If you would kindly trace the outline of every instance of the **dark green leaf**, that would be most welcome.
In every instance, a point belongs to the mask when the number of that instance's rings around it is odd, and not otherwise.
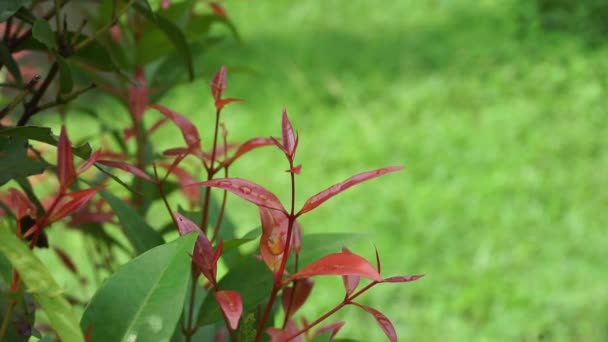
[[[108,203],[121,222],[124,232],[133,245],[137,253],[140,254],[150,249],[163,244],[164,241],[161,235],[156,231],[139,215],[135,209],[105,189],[98,192]]]
[[[169,340],[179,319],[186,294],[188,281],[191,275],[191,259],[188,255],[192,253],[197,234],[192,233],[166,244],[154,248],[139,256],[123,266],[102,285],[86,308],[81,321],[81,328],[85,329],[91,328],[91,341],[164,341]]]
[[[18,137],[38,141],[57,146],[58,138],[57,136],[53,135],[51,129],[47,127],[27,126],[22,127],[17,127],[0,129],[0,137]],[[77,147],[73,147],[73,154],[83,159],[88,159],[91,153],[91,149],[90,145],[86,144]]]
[[[3,0],[1,1],[0,2],[0,22],[4,21],[10,17],[16,12],[18,11],[20,7],[27,4],[31,2],[31,0]]]
[[[0,134],[0,155],[1,159],[0,166],[0,185],[2,185],[14,178],[21,177],[25,177],[42,173],[48,165],[46,163],[36,160],[30,159],[27,155],[26,140],[18,137],[2,136]]]
[[[57,50],[57,45],[56,36],[49,24],[46,20],[39,19],[35,21],[32,30],[32,34],[33,38],[44,44],[48,48],[53,50]]]
[[[35,299],[47,316],[51,325],[61,340],[66,341],[85,341],[79,326],[77,317],[67,301],[62,295],[63,291],[55,281],[42,262],[27,246],[23,241],[19,240],[9,228],[7,222],[3,221],[0,224],[0,252],[5,255],[19,273],[23,282],[26,284],[29,293],[33,294]]]
[[[0,41],[0,64],[4,64],[9,72],[16,81],[20,84],[22,83],[22,76],[19,68],[15,60],[14,60],[10,51],[4,42],[5,41]]]
[[[236,333],[238,341],[251,341],[255,340],[255,336],[257,331],[257,326],[255,317],[255,313],[250,312],[243,315],[243,316],[239,325]]]
[[[59,70],[60,90],[62,94],[68,94],[72,91],[73,87],[73,82],[72,75],[70,67],[67,62],[62,56],[56,55],[56,60],[58,64]]]
[[[224,257],[226,253],[227,253],[236,248],[246,243],[256,240],[261,234],[261,227],[256,227],[247,233],[241,238],[225,240],[223,244],[223,251],[222,256]]]
[[[243,302],[243,307],[245,312],[253,311],[257,305],[264,303],[268,300],[273,282],[273,275],[264,263],[252,257],[249,257],[230,270],[218,283],[218,287],[223,290],[231,290],[238,291],[241,295]],[[202,326],[222,320],[222,313],[216,301],[213,296],[207,296],[203,302],[198,319],[198,325]]]

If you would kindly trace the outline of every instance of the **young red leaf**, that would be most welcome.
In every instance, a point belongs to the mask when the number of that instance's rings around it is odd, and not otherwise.
[[[98,151],[93,152],[90,156],[85,163],[83,163],[79,169],[79,173],[85,172],[88,169],[95,163],[98,161],[101,156],[101,150],[96,150]]]
[[[271,336],[270,342],[288,342],[286,341],[295,342],[302,342],[303,340],[302,335],[290,339],[290,337],[298,333],[299,329],[293,320],[289,320],[286,325],[284,329],[273,328],[269,328],[265,331]]]
[[[347,296],[351,294],[357,287],[360,281],[360,277],[358,276],[350,276],[346,275],[348,276],[342,276],[343,282],[346,292]],[[352,254],[352,252],[345,247],[342,248],[343,253],[348,253]]]
[[[230,103],[235,102],[243,102],[246,100],[235,98],[227,98],[223,99],[219,99],[215,101],[215,106],[217,110],[222,110],[224,106]]]
[[[227,13],[226,11],[219,3],[215,2],[210,2],[209,5],[212,11],[215,15],[220,17],[225,18],[227,17]]]
[[[136,119],[136,122],[140,122],[145,110],[148,103],[149,94],[148,93],[148,88],[144,73],[142,69],[138,69],[135,73],[134,77],[136,84],[130,86],[128,92],[128,106],[130,114]]]
[[[99,190],[105,187],[107,185],[103,184],[95,187],[66,194],[66,196],[73,198],[62,205],[51,215],[50,222],[54,222],[74,213],[79,209]]]
[[[229,166],[237,159],[248,152],[252,150],[260,147],[269,146],[274,144],[273,140],[269,138],[263,138],[257,137],[259,138],[254,138],[247,141],[239,146],[235,152],[230,158],[223,162],[224,166]]]
[[[289,159],[293,160],[296,150],[298,141],[295,135],[290,121],[288,117],[286,108],[283,108],[282,117],[282,143],[283,149]]]
[[[128,172],[137,177],[154,183],[155,181],[143,171],[136,167],[132,165],[123,162],[106,160],[98,160],[97,162],[100,164],[121,169]]]
[[[423,277],[425,275],[411,275],[407,276],[395,276],[387,278],[382,280],[382,282],[394,283],[409,282],[417,280]]]
[[[76,177],[76,173],[74,168],[73,161],[72,147],[64,126],[62,126],[60,136],[59,136],[57,148],[58,148],[58,153],[57,172],[60,185],[63,189],[67,189]]]
[[[184,139],[189,148],[194,146],[199,147],[200,145],[200,136],[196,128],[192,122],[182,115],[171,110],[161,105],[155,104],[149,106],[157,110],[175,123],[181,131]]]
[[[339,321],[334,323],[333,323],[320,328],[314,333],[313,338],[317,336],[321,335],[329,331],[331,331],[330,340],[334,338],[335,336],[344,325],[346,323],[343,321]]]
[[[182,155],[190,153],[190,149],[185,147],[176,147],[178,148],[173,148],[163,151],[163,155],[168,156],[175,156]]]
[[[383,314],[377,310],[373,308],[354,302],[351,303],[355,305],[372,314],[384,332],[391,342],[397,342],[397,336],[393,325],[389,319]]]
[[[247,180],[239,178],[220,178],[203,182],[195,183],[187,186],[197,186],[214,187],[229,191],[248,201],[253,203],[259,206],[286,212],[278,198],[271,192],[257,184]]]
[[[393,166],[362,173],[353,176],[342,182],[336,184],[324,190],[308,199],[297,215],[301,215],[314,209],[329,199],[353,186],[363,182],[367,180],[375,178],[391,172],[397,171],[403,168],[400,166]]]
[[[381,273],[381,263],[378,250],[375,246],[375,252],[376,262],[378,273],[382,274]]]
[[[19,220],[25,216],[29,215],[36,218],[36,208],[34,204],[30,201],[28,197],[18,190],[14,188],[9,188],[9,193],[8,198],[4,201],[7,205],[12,211],[15,217]]]
[[[218,291],[213,294],[218,303],[232,330],[236,330],[238,326],[241,315],[243,311],[243,306],[241,296],[238,292],[234,291],[222,290],[224,291]]]
[[[263,234],[260,239],[260,255],[265,264],[268,266],[272,273],[276,273],[279,271],[282,260],[283,253],[273,254],[270,249],[269,245],[272,245],[269,241],[268,236]]]
[[[288,282],[294,279],[306,278],[314,276],[325,275],[358,276],[366,277],[379,282],[383,280],[373,266],[365,259],[355,254],[342,252],[330,254],[308,265],[298,272],[294,274],[285,281]]]
[[[307,278],[303,279],[299,279],[295,280],[293,285],[289,287],[285,287],[283,290],[283,294],[281,300],[284,312],[289,319],[304,303],[305,303],[311,292],[314,282],[312,279]]]
[[[208,238],[207,237],[196,224],[189,219],[178,212],[174,212],[173,214],[178,226],[178,231],[182,236],[194,231],[199,232],[192,257],[195,263],[200,269],[207,279],[215,284],[216,266],[215,253]]]
[[[61,249],[53,246],[53,250],[57,255],[66,268],[72,273],[76,275],[78,274],[77,268],[71,258]]]
[[[222,66],[219,71],[215,73],[211,83],[211,92],[213,97],[216,102],[221,99],[222,94],[226,87],[226,78],[227,70],[225,66]]]

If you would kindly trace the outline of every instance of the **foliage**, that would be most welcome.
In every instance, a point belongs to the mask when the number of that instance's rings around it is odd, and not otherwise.
[[[81,6],[75,2],[56,0],[50,6],[24,1],[10,1],[0,7],[1,32],[0,67],[5,71],[3,89],[8,100],[0,112],[0,152],[3,156],[0,183],[8,188],[0,193],[2,221],[0,251],[3,256],[0,283],[2,292],[0,338],[26,340],[33,336],[53,336],[66,341],[201,339],[199,331],[221,339],[248,341],[331,340],[345,323],[340,321],[318,327],[344,306],[355,306],[372,315],[391,342],[398,338],[392,322],[378,310],[354,300],[378,284],[412,282],[422,275],[382,277],[380,258],[377,250],[375,264],[339,245],[354,237],[335,234],[305,235],[299,219],[350,187],[401,169],[398,165],[360,173],[321,191],[296,208],[296,180],[302,172],[302,165],[295,162],[300,140],[284,108],[281,117],[281,137],[256,137],[237,144],[229,142],[222,114],[228,105],[244,100],[226,96],[227,68],[223,67],[211,78],[211,93],[215,109],[210,146],[204,146],[197,126],[187,117],[157,102],[182,81],[199,77],[192,58],[219,40],[211,35],[211,25],[222,24],[238,39],[235,28],[221,5],[211,2],[205,12],[192,2],[150,4],[144,1],[103,1],[99,4]],[[56,137],[49,127],[28,126],[38,114],[56,110],[64,117],[71,108],[90,113],[100,127],[104,127],[97,106],[106,97],[114,98],[128,110],[130,125],[121,129],[102,130],[115,143],[94,151],[87,142],[77,147],[71,142],[65,124]],[[231,166],[243,156],[259,148],[275,146],[285,156],[290,198],[285,204],[271,191],[253,181],[229,175]],[[333,308],[311,321],[296,315],[309,298],[317,276],[340,276],[346,292]],[[64,292],[34,253],[43,247],[52,250],[70,273],[79,279],[82,290],[95,279],[94,296],[79,298]],[[65,224],[96,247],[86,251],[93,274],[85,275],[73,251],[62,250],[47,238],[47,231]],[[258,207],[261,225],[253,234],[239,235],[227,218],[228,192]],[[184,144],[160,152],[153,137],[156,130],[169,123],[179,129]],[[158,230],[146,216],[155,202],[165,205],[170,229]],[[26,306],[30,293],[44,316],[33,321],[32,311]],[[256,239],[260,249],[254,254],[238,247]],[[57,146],[54,163],[41,143]],[[220,261],[230,265],[224,275],[218,272]],[[214,204],[213,192],[221,193],[220,205]],[[186,202],[188,211],[177,208]],[[104,273],[109,276],[99,286]],[[89,18],[78,21],[79,14]],[[76,319],[83,310],[79,325]]]

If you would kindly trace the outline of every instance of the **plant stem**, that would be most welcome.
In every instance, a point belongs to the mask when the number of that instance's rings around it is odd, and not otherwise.
[[[211,180],[217,171],[214,166],[216,154],[216,150],[218,137],[219,121],[221,111],[216,109],[216,114],[214,131],[213,140],[213,146],[212,148],[210,164],[207,170],[207,180]],[[201,221],[201,227],[204,233],[207,233],[208,215],[209,204],[211,192],[211,188],[207,187],[205,191],[204,203]]]
[[[18,121],[17,126],[24,126],[29,121],[31,117],[39,111],[38,103],[42,97],[57,74],[59,68],[57,62],[54,62],[49,72],[38,90],[37,89],[32,98],[29,102],[25,103],[25,108],[24,112],[22,116]]]
[[[109,29],[114,25],[115,25],[117,21],[128,9],[130,7],[135,3],[135,0],[130,0],[127,4],[113,15],[110,22],[105,25],[83,40],[74,46],[74,51],[77,51],[82,48],[89,44],[94,40],[100,35]]]

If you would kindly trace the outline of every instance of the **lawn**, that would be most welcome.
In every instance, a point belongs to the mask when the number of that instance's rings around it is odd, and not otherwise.
[[[233,140],[279,134],[281,109],[286,106],[301,139],[297,160],[304,165],[296,187],[299,204],[322,189],[353,174],[387,165],[404,165],[406,169],[348,191],[302,219],[304,233],[350,231],[367,235],[351,249],[373,259],[374,244],[381,253],[384,275],[426,274],[415,283],[382,285],[361,298],[363,302],[377,308],[391,318],[402,340],[433,341],[608,341],[608,177],[607,103],[608,46],[587,44],[580,36],[525,27],[514,1],[323,1],[289,2],[288,1],[225,1],[226,9],[241,31],[242,44],[229,40],[196,62],[208,74],[224,63],[229,69],[227,95],[248,100],[227,108],[224,117]],[[233,176],[247,177],[274,190],[286,200],[289,187],[285,164],[277,150],[267,149],[249,155],[231,170]],[[206,140],[212,136],[207,124],[213,115],[207,78],[176,89],[161,102],[197,121]],[[372,318],[353,306],[335,316],[348,322],[339,335],[366,341],[383,341],[383,334]],[[302,309],[311,321],[343,297],[340,279],[318,279],[312,301]],[[256,208],[232,196],[228,214],[245,230],[258,224]],[[166,148],[178,146],[175,129],[164,129],[156,136]]]
[[[579,36],[524,29],[509,2],[442,1],[420,2],[320,1],[290,3],[279,1],[231,2],[224,4],[241,31],[243,44],[228,42],[199,62],[207,68],[225,63],[234,71],[229,78],[229,95],[248,99],[228,111],[225,118],[234,139],[279,133],[281,107],[286,106],[301,137],[298,158],[303,165],[297,192],[301,202],[318,190],[357,172],[387,165],[405,165],[406,170],[351,190],[302,220],[304,232],[353,231],[369,234],[369,239],[354,246],[357,251],[372,258],[374,242],[381,254],[385,274],[425,273],[426,277],[416,283],[382,286],[362,299],[391,317],[402,340],[444,341],[553,340],[599,341],[608,339],[608,210],[608,157],[606,84],[608,49],[604,46],[589,47]],[[232,173],[249,177],[286,196],[287,182],[278,152],[267,150],[248,157]],[[166,103],[185,113],[203,115],[200,108],[210,108],[205,80],[177,90]],[[348,320],[340,336],[378,342],[384,337],[371,318],[351,307],[336,316]],[[338,281],[324,279],[312,293],[318,300],[304,308],[310,319],[330,308],[332,300],[338,301],[342,290]],[[256,222],[255,210],[232,196],[233,214],[241,222]]]

